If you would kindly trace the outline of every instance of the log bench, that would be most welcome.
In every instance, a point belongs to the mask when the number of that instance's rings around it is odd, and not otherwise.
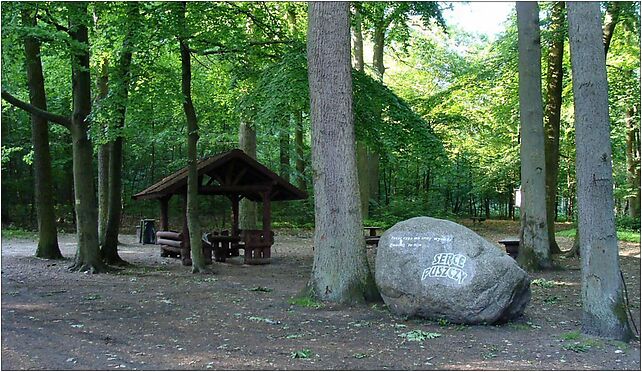
[[[160,251],[161,257],[168,257],[181,258],[183,265],[188,266],[192,264],[189,240],[189,236],[183,236],[185,234],[174,231],[156,231],[156,244],[160,246]],[[206,264],[210,264],[212,261],[212,251],[211,246],[204,244],[202,246]]]
[[[244,249],[244,264],[266,264],[270,262],[271,254],[271,247],[274,243],[274,232],[270,230],[270,236],[269,240],[264,239],[264,234],[263,230],[241,230],[239,236],[230,236],[228,231],[216,232],[205,234],[203,238],[203,242],[210,246],[214,254],[215,261],[220,262],[225,262],[227,258],[239,256],[239,249]]]

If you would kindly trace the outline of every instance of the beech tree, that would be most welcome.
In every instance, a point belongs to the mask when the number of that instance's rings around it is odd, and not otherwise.
[[[623,295],[623,283],[620,276],[618,251],[614,215],[614,207],[609,126],[608,89],[604,48],[602,38],[600,3],[568,2],[569,34],[572,70],[576,139],[576,171],[578,183],[579,226],[581,233],[580,240],[582,268],[582,298],[583,304],[582,331],[587,334],[628,341],[632,336],[632,331],[628,323],[626,306]]]
[[[91,84],[89,62],[88,20],[87,3],[82,2],[66,3],[69,22],[69,27],[57,26],[69,35],[71,41],[69,47],[71,56],[73,111],[71,117],[62,116],[43,110],[19,100],[6,91],[2,90],[2,98],[15,106],[48,120],[62,125],[69,129],[71,135],[73,155],[73,173],[76,219],[77,249],[74,264],[69,268],[73,271],[105,272],[108,268],[101,260],[98,242],[97,211],[97,201],[93,171],[93,152],[92,145],[88,136],[89,122],[87,118],[91,110]]]
[[[518,39],[519,61],[519,86],[521,137],[520,156],[521,163],[522,213],[520,235],[520,253],[518,257],[520,265],[529,269],[541,269],[551,267],[546,216],[545,174],[543,116],[541,93],[541,57],[538,13],[539,9],[536,2],[517,2]]]
[[[191,95],[191,58],[187,35],[188,35],[187,24],[185,18],[186,12],[186,2],[180,2],[177,13],[179,34],[178,37],[180,48],[182,78],[181,83],[183,98],[183,107],[187,124],[187,151],[188,177],[186,199],[186,210],[192,261],[192,273],[209,272],[206,266],[205,259],[202,249],[201,234],[201,228],[198,211],[198,199],[197,144],[199,137],[199,131],[197,118]]]
[[[63,257],[59,248],[57,237],[54,206],[50,149],[49,145],[48,120],[32,112],[31,117],[31,137],[34,150],[33,164],[34,170],[34,184],[38,229],[38,246],[36,252],[36,257],[52,259],[58,259]],[[47,106],[40,53],[40,43],[35,37],[28,35],[24,37],[24,45],[28,86],[31,105],[43,110],[47,110]],[[36,11],[26,8],[22,10],[22,21],[24,26],[35,27],[36,23]]]
[[[361,302],[378,298],[378,292],[366,258],[365,243],[363,237],[355,156],[355,142],[352,105],[352,87],[350,55],[349,2],[310,2],[308,13],[308,74],[310,97],[310,112],[312,127],[312,158],[315,204],[314,263],[308,286],[312,294],[322,300],[340,303]]]
[[[550,24],[549,28],[550,36],[548,56],[546,102],[544,115],[546,180],[546,211],[549,241],[551,254],[562,253],[555,239],[555,231],[557,188],[557,183],[559,172],[559,156],[560,120],[562,105],[563,77],[563,62],[565,31],[565,2],[554,2],[551,9]]]

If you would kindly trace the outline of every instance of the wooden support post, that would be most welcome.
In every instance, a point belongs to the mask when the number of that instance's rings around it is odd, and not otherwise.
[[[263,238],[265,243],[269,245],[267,249],[262,253],[264,253],[263,257],[268,259],[271,255],[271,202],[270,198],[271,190],[269,190],[263,193],[263,221],[262,225],[263,229]]]
[[[169,230],[168,219],[168,203],[171,196],[170,196],[159,199],[160,203],[160,228],[159,226],[160,231],[167,231]]]
[[[187,196],[186,192],[183,196],[183,203],[184,209],[183,218],[184,216],[183,223],[183,237],[181,251],[181,258],[183,266],[191,266],[192,262],[191,261],[191,253],[189,231],[187,213]]]

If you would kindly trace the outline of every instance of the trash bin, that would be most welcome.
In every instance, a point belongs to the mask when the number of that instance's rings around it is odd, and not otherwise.
[[[155,223],[155,219],[141,219],[139,229],[140,227],[139,243],[146,244],[155,244],[156,240],[155,233],[156,235]]]

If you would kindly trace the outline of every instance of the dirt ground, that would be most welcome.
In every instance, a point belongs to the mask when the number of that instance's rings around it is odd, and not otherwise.
[[[429,370],[437,369],[562,370],[640,370],[640,343],[638,339],[629,344],[577,337],[580,324],[579,263],[577,259],[557,259],[560,270],[531,274],[532,279],[546,279],[532,286],[533,297],[522,319],[500,326],[461,326],[443,322],[396,318],[381,304],[357,307],[305,306],[290,304],[291,300],[304,286],[312,266],[312,231],[277,231],[271,265],[249,266],[234,262],[213,264],[215,275],[194,275],[176,259],[160,257],[158,246],[137,244],[133,235],[121,235],[121,256],[135,266],[118,273],[93,275],[67,272],[75,250],[74,235],[60,235],[61,248],[67,261],[51,261],[34,258],[35,241],[27,239],[2,240],[1,309],[2,350],[1,369],[6,370],[41,369],[52,370],[201,370],[216,369],[255,370],[278,369],[307,370]],[[622,265],[636,326],[640,328],[640,244],[620,243]],[[518,227],[514,222],[487,221],[470,227],[492,242],[505,237],[516,236]],[[437,333],[442,336],[420,342],[408,340],[400,335],[414,330]],[[572,243],[570,239],[558,238],[562,249],[569,249]]]

